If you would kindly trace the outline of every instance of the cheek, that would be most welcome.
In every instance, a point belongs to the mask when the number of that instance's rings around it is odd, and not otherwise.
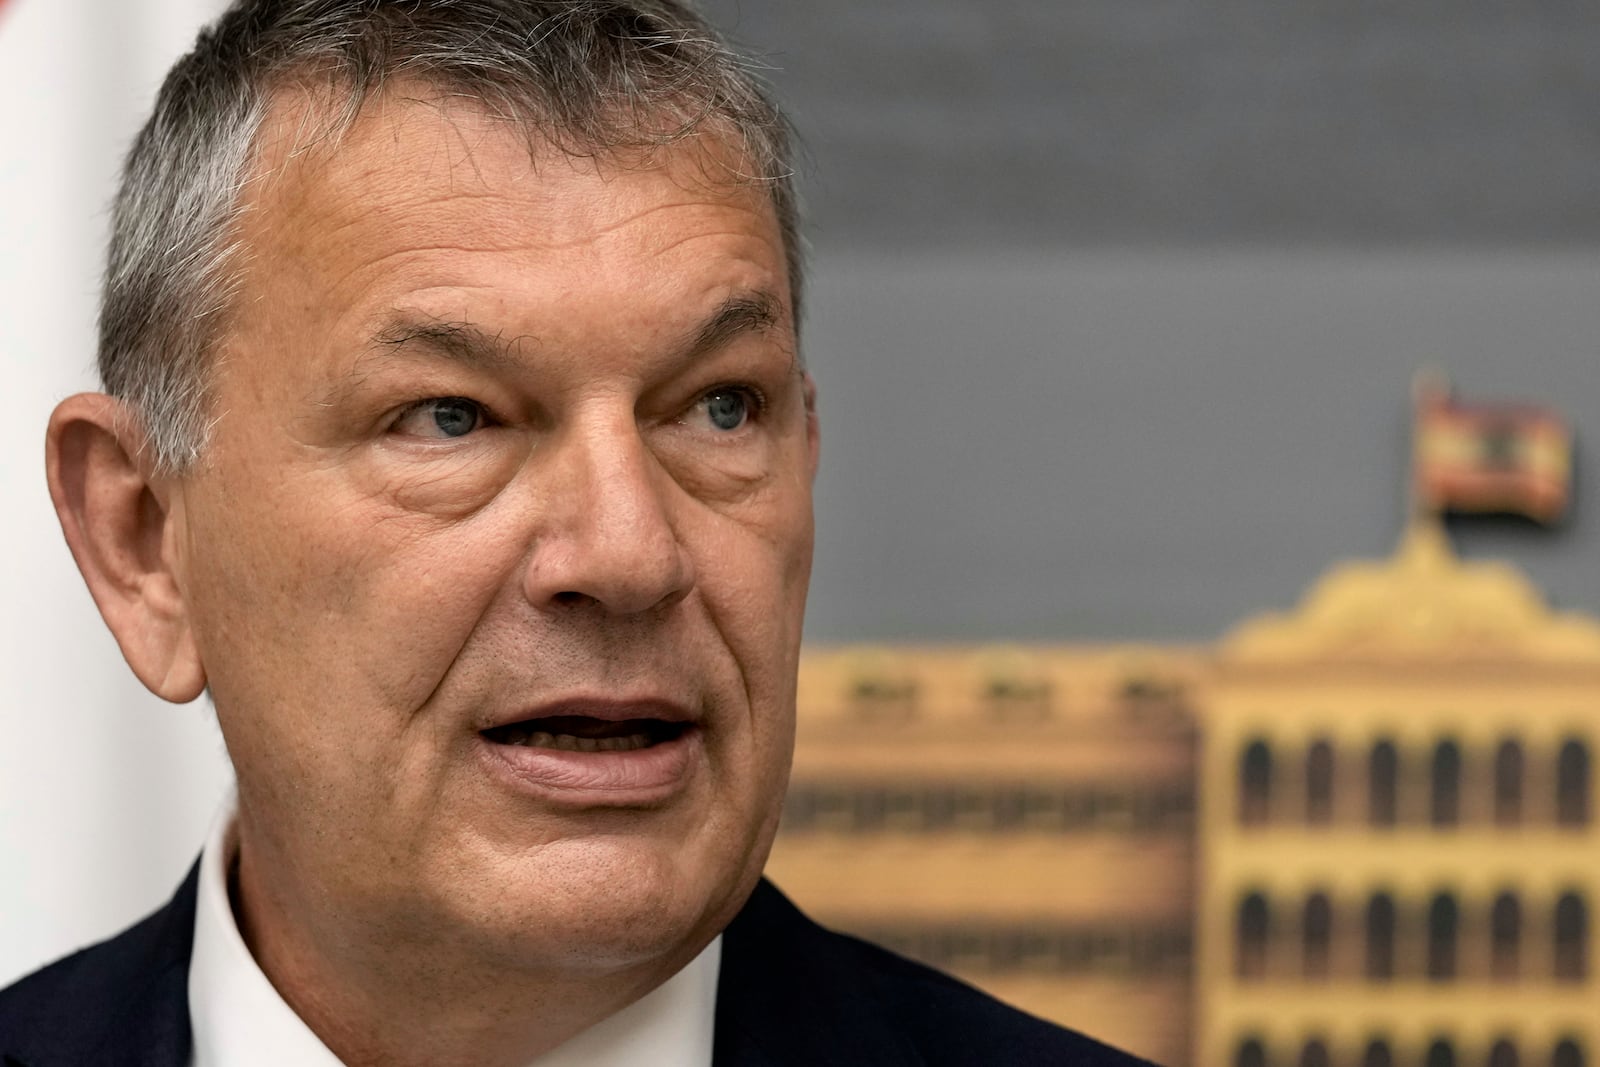
[[[229,507],[209,529],[197,531],[195,542],[213,548],[195,563],[196,632],[206,642],[201,652],[218,704],[243,703],[249,713],[273,705],[273,719],[333,718],[328,709],[345,707],[375,733],[419,708],[437,687],[520,553],[520,546],[482,513],[456,523],[366,503],[359,506],[305,505],[315,494],[296,494],[302,502],[257,509],[253,514]]]
[[[698,534],[700,590],[715,627],[730,651],[752,702],[753,727],[762,740],[782,747],[791,733],[795,680],[812,551],[812,531],[809,492],[774,495],[751,514],[704,513],[705,529]]]

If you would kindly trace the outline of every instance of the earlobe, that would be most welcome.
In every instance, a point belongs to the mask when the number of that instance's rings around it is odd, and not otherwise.
[[[189,615],[168,547],[181,498],[170,484],[158,485],[140,448],[141,431],[120,400],[102,394],[78,394],[63,401],[52,414],[47,434],[46,459],[50,493],[69,548],[97,606],[131,668],[145,686],[168,701],[185,702],[196,698],[205,688],[205,676],[191,630]]]

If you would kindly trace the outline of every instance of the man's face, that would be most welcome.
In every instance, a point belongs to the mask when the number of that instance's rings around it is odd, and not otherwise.
[[[529,965],[617,966],[699,947],[728,919],[759,875],[777,818],[791,752],[796,664],[811,553],[816,431],[796,350],[781,237],[764,190],[718,183],[717,146],[685,144],[637,166],[530,151],[522,135],[472,110],[385,97],[333,149],[287,150],[301,117],[286,107],[272,126],[242,231],[244,276],[214,377],[217,423],[206,459],[174,492],[174,554],[197,645],[239,781],[246,909],[252,891],[334,951],[351,924]]]

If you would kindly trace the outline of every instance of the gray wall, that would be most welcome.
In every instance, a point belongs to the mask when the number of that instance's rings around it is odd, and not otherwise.
[[[1388,553],[1403,521],[1412,368],[1429,362],[1448,367],[1468,395],[1536,398],[1564,409],[1583,441],[1600,433],[1600,275],[1593,252],[1224,251],[1052,252],[1004,250],[933,255],[849,254],[821,256],[807,344],[820,385],[825,441],[819,491],[819,552],[807,633],[815,640],[1211,638],[1251,613],[1286,606],[1333,559]],[[1463,553],[1514,558],[1563,604],[1600,612],[1600,549],[1593,522],[1600,475],[1579,457],[1576,512],[1558,533],[1510,522],[1458,528]]]
[[[815,640],[1211,638],[1250,613],[1285,606],[1333,559],[1387,553],[1402,524],[1411,372],[1426,363],[1446,369],[1467,397],[1552,403],[1572,418],[1582,444],[1600,420],[1600,6],[1548,2],[1293,0],[1083,0],[1065,5],[1019,0],[810,0],[806,3],[717,0],[706,5],[715,20],[774,64],[770,76],[797,117],[811,154],[802,176],[816,254],[807,346],[821,384],[826,438],[819,492],[819,555],[808,634]],[[1588,507],[1596,475],[1580,463],[1576,513],[1563,531],[1481,521],[1455,530],[1463,553],[1515,559],[1564,605],[1600,612],[1600,548]]]
[[[800,120],[817,165],[807,176],[821,244],[919,245],[1252,242],[1593,244],[1600,239],[1600,6],[1568,0],[841,0],[707,0],[706,11],[739,40],[766,55],[774,81]]]

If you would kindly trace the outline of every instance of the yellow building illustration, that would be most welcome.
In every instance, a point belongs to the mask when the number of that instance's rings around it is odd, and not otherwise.
[[[852,648],[809,651],[802,666],[799,739],[787,810],[769,872],[814,917],[943,967],[1030,1011],[1065,1022],[1171,1067],[1385,1067],[1581,1067],[1600,1043],[1600,991],[1593,980],[1591,911],[1600,879],[1600,848],[1593,831],[1592,733],[1600,719],[1600,622],[1551,612],[1533,585],[1506,564],[1458,561],[1437,523],[1417,519],[1390,560],[1334,567],[1290,614],[1252,619],[1211,647]]]

